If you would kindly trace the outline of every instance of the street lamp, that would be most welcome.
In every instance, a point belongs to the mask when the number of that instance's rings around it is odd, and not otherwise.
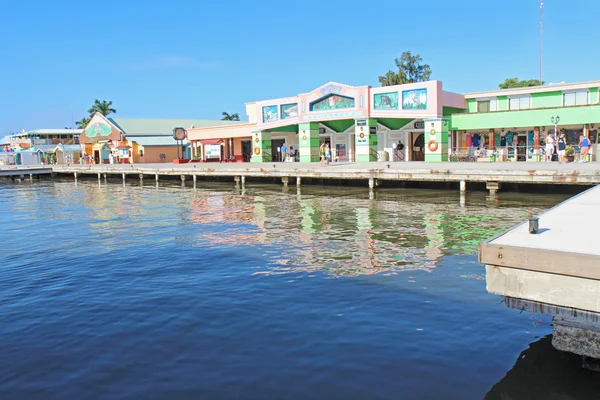
[[[551,117],[551,123],[554,124],[555,128],[555,132],[554,130],[555,136],[557,133],[557,126],[560,120],[560,117],[557,115]]]

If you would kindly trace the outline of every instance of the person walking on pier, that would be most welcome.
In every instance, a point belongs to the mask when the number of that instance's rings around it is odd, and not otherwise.
[[[287,157],[287,147],[285,143],[286,142],[284,142],[281,147],[281,162],[285,162]]]
[[[586,160],[589,150],[589,145],[590,145],[588,137],[581,133],[580,136],[579,143],[581,150],[579,163],[584,163],[588,161]]]
[[[558,141],[558,155],[559,163],[566,163],[566,159],[565,155],[566,151],[566,137],[565,133],[561,133],[559,138]]]
[[[545,141],[546,145],[546,149],[545,154],[546,162],[551,162],[552,160],[553,155],[554,151],[554,145],[555,141],[553,136],[552,134],[548,134]]]
[[[319,149],[320,161],[320,165],[323,166],[325,165],[325,144],[326,143],[322,142]]]
[[[329,144],[327,143],[325,146],[325,165],[328,166],[331,160],[331,152]]]

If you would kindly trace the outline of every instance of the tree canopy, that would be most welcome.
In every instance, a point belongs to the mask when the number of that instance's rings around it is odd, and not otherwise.
[[[516,77],[512,78],[508,78],[502,83],[498,85],[500,89],[518,88],[540,86],[544,83],[536,79],[528,80],[520,80]]]
[[[117,112],[116,109],[112,108],[112,101],[108,101],[108,102],[104,100],[101,101],[97,99],[95,99],[95,101],[91,108],[88,111],[91,117],[94,113],[98,112],[105,116],[109,115],[109,114],[113,113],[113,114]]]
[[[116,109],[112,108],[112,101],[101,100],[95,99],[94,103],[88,111],[90,117],[84,117],[80,120],[75,122],[78,129],[84,129],[90,121],[92,116],[97,112],[101,113],[104,117],[110,114],[114,114],[117,112]]]
[[[221,120],[234,121],[239,121],[240,119],[238,113],[228,114],[230,113],[224,112],[223,111],[222,116],[223,116]]]
[[[75,122],[78,129],[84,129],[90,121],[90,118],[86,117],[84,117],[80,120]]]
[[[402,53],[401,57],[395,59],[395,63],[397,70],[397,72],[390,70],[378,78],[379,81],[382,86],[388,86],[425,81],[429,80],[432,70],[428,64],[423,64],[423,61],[419,54],[413,56],[410,51],[407,51]]]

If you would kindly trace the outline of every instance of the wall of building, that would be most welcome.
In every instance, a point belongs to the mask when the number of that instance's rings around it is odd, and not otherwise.
[[[177,150],[177,146],[139,146],[138,151],[139,149],[143,150],[143,157],[139,157],[139,150],[138,153],[138,160],[137,162],[134,154],[134,162],[145,163],[170,163],[174,160],[178,158]],[[161,153],[165,155],[165,159],[161,159],[160,157]],[[179,151],[181,152],[181,148]]]
[[[513,111],[503,111],[484,113],[475,113],[453,114],[451,117],[451,130],[459,130],[524,127],[535,126],[550,126],[552,117],[560,114],[560,125],[582,125],[591,123],[600,124],[600,105],[587,106],[536,109]]]

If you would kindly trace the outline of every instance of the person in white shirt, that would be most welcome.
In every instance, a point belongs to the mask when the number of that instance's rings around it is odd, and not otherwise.
[[[545,141],[546,145],[545,155],[546,161],[546,162],[550,161],[551,163],[554,150],[554,145],[555,141],[553,136],[552,134],[548,134]]]

